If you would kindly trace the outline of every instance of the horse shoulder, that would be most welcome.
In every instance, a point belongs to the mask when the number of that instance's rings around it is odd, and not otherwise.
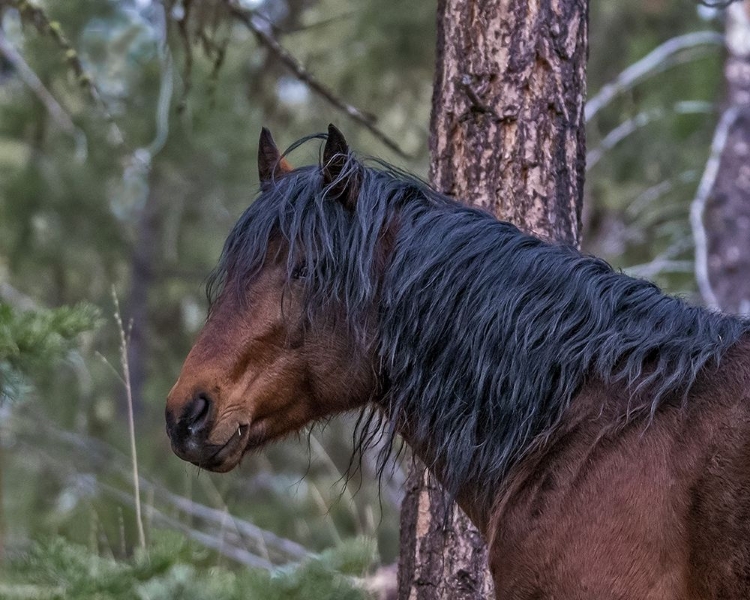
[[[516,467],[496,505],[489,528],[490,560],[498,598],[524,600],[551,598],[584,600],[725,598],[736,599],[750,597],[750,344],[742,343],[719,368],[702,375],[683,407],[679,402],[667,403],[652,420],[636,419],[629,425],[602,435],[602,421],[611,417],[600,406],[616,406],[628,401],[626,391],[599,382],[586,387],[575,399],[558,435]]]

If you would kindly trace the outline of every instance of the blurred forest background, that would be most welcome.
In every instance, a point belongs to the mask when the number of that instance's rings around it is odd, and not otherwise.
[[[368,457],[350,473],[352,423],[343,418],[245,459],[242,469],[224,477],[202,472],[172,456],[164,430],[163,403],[206,313],[204,284],[231,226],[254,196],[258,184],[255,153],[261,125],[269,126],[281,147],[335,122],[361,154],[378,156],[425,177],[428,164],[427,141],[434,55],[435,3],[388,0],[163,0],[0,1],[0,521],[0,597],[141,598],[360,598],[379,585],[375,570],[397,559],[402,467],[379,482]],[[697,301],[689,212],[706,163],[724,95],[722,12],[684,0],[597,0],[591,4],[587,176],[583,247],[630,273]],[[114,295],[129,339],[127,352],[133,402],[145,548],[138,539],[120,334]],[[312,144],[292,157],[307,164],[318,159]]]

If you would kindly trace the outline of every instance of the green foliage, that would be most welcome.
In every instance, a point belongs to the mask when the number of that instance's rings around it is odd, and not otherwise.
[[[48,366],[72,347],[78,335],[93,328],[98,318],[99,311],[91,305],[81,304],[74,307],[63,307],[55,309],[40,309],[24,311],[15,309],[8,304],[0,302],[0,399],[7,397],[16,400],[23,386],[24,378],[35,370]]]
[[[360,576],[373,559],[371,547],[361,541],[354,541],[300,565],[269,573],[259,570],[234,570],[205,564],[204,557],[176,535],[164,535],[146,551],[129,560],[118,560],[98,554],[60,538],[37,544],[24,556],[13,560],[8,567],[6,583],[0,585],[0,595],[7,599],[32,597],[36,598],[90,600],[241,600],[365,600],[364,592],[357,588],[351,575]]]

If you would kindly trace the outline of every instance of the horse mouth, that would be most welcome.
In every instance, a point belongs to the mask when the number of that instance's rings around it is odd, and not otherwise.
[[[206,458],[198,461],[189,461],[199,467],[214,472],[222,473],[230,471],[238,465],[246,452],[265,444],[265,424],[261,422],[256,422],[251,425],[247,424],[238,425],[236,432],[222,445]]]
[[[245,446],[247,441],[249,425],[238,425],[236,432],[222,445],[215,449],[208,456],[189,461],[200,468],[216,472],[225,472],[234,468],[238,463],[244,453]]]

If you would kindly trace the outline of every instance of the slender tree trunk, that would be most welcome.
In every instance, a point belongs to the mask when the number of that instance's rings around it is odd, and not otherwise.
[[[702,294],[707,303],[728,312],[750,314],[750,0],[729,5],[726,14],[726,36],[727,56],[724,69],[726,89],[725,110],[714,140],[714,150],[699,190],[699,202],[705,201],[697,238],[701,240],[700,225],[705,226],[705,242],[696,244],[697,251],[706,253],[696,258],[699,266],[703,260],[704,272],[698,271]],[[706,198],[700,199],[701,189],[705,190]]]
[[[438,0],[437,62],[431,121],[431,180],[435,187],[452,196],[491,210],[494,214],[542,237],[578,245],[585,162],[584,106],[588,16],[588,0],[488,0],[478,3],[467,0]],[[421,466],[410,473],[401,519],[401,554],[398,597],[404,600],[458,599],[465,600],[493,597],[484,543],[478,531],[456,505],[448,506],[437,483]],[[446,528],[445,510],[454,511]]]
[[[145,203],[137,217],[135,229],[135,241],[131,257],[131,284],[128,305],[129,314],[122,317],[132,321],[132,328],[130,334],[128,360],[129,364],[130,381],[134,412],[139,415],[143,409],[144,386],[147,378],[147,369],[149,349],[148,333],[150,316],[148,303],[150,291],[154,282],[154,271],[158,245],[158,210],[154,183],[146,196]]]

